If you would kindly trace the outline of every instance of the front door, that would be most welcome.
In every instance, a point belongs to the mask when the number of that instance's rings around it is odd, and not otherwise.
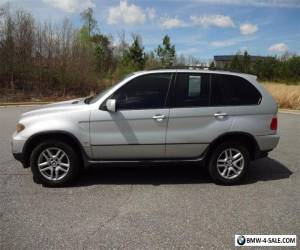
[[[168,73],[158,73],[143,75],[135,78],[118,89],[110,98],[117,100],[117,108],[116,112],[110,112],[102,110],[96,110],[92,111],[90,121],[90,138],[92,149],[92,154],[95,159],[108,159],[117,160],[165,158],[165,147],[166,131],[170,109],[166,107],[166,102],[172,75]]]

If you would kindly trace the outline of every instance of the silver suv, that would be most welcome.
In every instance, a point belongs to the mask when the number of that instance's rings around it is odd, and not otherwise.
[[[206,70],[156,70],[133,73],[109,89],[95,96],[47,105],[36,110],[25,113],[21,116],[12,140],[12,151],[15,159],[21,161],[24,167],[31,167],[34,177],[44,184],[54,186],[63,185],[73,180],[78,174],[80,169],[91,165],[109,163],[137,163],[142,164],[146,163],[195,162],[207,166],[210,174],[214,181],[224,184],[235,184],[244,176],[251,160],[267,156],[268,152],[275,148],[279,140],[277,133],[277,105],[269,93],[256,81],[256,77],[252,75]]]

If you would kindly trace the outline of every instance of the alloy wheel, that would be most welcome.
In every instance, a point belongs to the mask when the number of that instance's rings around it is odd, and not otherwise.
[[[70,168],[70,161],[66,153],[61,149],[55,147],[51,147],[43,150],[40,154],[37,161],[38,169],[41,175],[45,178],[49,180],[54,181],[61,180],[67,175]]]
[[[217,168],[218,172],[223,178],[228,179],[233,179],[239,176],[242,172],[245,164],[245,160],[243,154],[238,149],[232,148],[228,148],[222,151],[217,159]]]

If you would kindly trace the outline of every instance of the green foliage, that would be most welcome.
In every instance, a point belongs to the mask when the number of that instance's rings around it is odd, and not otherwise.
[[[163,41],[162,47],[160,44],[158,47],[155,51],[162,65],[168,67],[168,66],[172,66],[174,62],[176,53],[175,46],[176,45],[171,45],[170,37],[167,35],[164,36]]]
[[[80,14],[83,21],[84,22],[83,27],[87,31],[88,37],[90,37],[92,32],[96,27],[97,26],[97,22],[93,15],[93,9],[91,8],[89,8],[85,10]]]
[[[229,69],[233,71],[238,72],[250,73],[251,71],[251,62],[250,57],[247,51],[245,51],[243,55],[237,54],[233,57],[229,65]]]
[[[128,68],[128,70],[133,71],[140,70],[144,69],[145,65],[146,57],[145,59],[144,47],[142,46],[141,39],[137,36],[133,36],[133,41],[131,45],[128,49],[124,51],[124,54],[122,60],[122,64],[124,68]]]
[[[95,68],[96,72],[100,72],[101,73],[105,72],[107,73],[110,69],[113,60],[112,57],[113,52],[111,47],[111,43],[110,38],[106,36],[101,34],[96,34],[91,37],[91,41],[93,45],[94,49],[95,63]]]
[[[154,52],[152,51],[148,53],[145,56],[146,61],[145,65],[145,69],[156,69],[162,66],[159,60],[157,60],[157,59]]]
[[[216,67],[214,61],[212,61],[209,66],[210,69],[215,69]]]
[[[295,55],[291,56],[292,55],[285,55],[280,58],[274,57],[262,57],[256,60],[251,62],[249,54],[246,51],[243,56],[238,54],[234,56],[229,64],[226,69],[237,72],[254,74],[257,75],[260,80],[278,81],[282,81],[288,83],[299,83],[300,79],[300,57]]]

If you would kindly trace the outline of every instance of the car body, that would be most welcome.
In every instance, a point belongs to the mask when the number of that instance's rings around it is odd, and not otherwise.
[[[268,152],[275,148],[279,140],[277,132],[277,105],[273,98],[256,80],[256,76],[222,71],[174,69],[168,70],[157,70],[136,72],[126,77],[116,85],[94,97],[73,100],[46,105],[37,109],[23,114],[18,123],[18,130],[13,134],[12,145],[12,151],[16,159],[21,161],[24,167],[36,164],[31,159],[33,150],[43,142],[49,140],[53,140],[51,148],[55,147],[55,141],[60,141],[70,146],[75,153],[80,166],[118,162],[122,163],[190,162],[209,162],[217,147],[229,142],[235,145],[241,145],[247,152],[247,157],[251,160],[266,156]],[[218,181],[225,183],[235,183],[242,177],[236,178]],[[48,180],[48,184],[57,184],[61,182]],[[44,160],[50,162],[47,156]]]

